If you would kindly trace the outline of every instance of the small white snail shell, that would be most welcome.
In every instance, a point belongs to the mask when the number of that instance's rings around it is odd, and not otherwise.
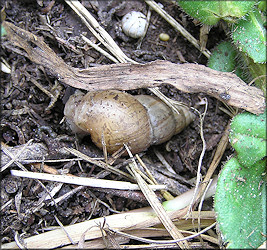
[[[122,18],[122,29],[125,34],[130,37],[135,38],[139,38],[145,35],[146,30],[146,26],[147,22],[146,17],[143,13],[135,11],[131,11]]]
[[[170,139],[174,135],[182,131],[194,118],[194,114],[189,111],[188,107],[178,106],[179,114],[175,112],[168,106],[156,97],[145,95],[141,95],[133,96],[124,92],[113,90],[107,90],[105,91],[95,91],[85,94],[78,92],[71,96],[65,105],[64,114],[73,131],[81,135],[90,134],[93,142],[101,149],[104,141],[109,153],[113,153],[124,145],[124,143],[129,145],[132,153],[137,153],[146,150],[150,145],[163,143]]]

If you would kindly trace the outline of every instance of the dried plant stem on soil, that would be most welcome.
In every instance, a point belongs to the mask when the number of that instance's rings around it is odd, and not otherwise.
[[[265,109],[265,100],[263,92],[255,87],[249,86],[234,74],[232,73],[216,71],[202,65],[188,63],[184,64],[177,64],[166,61],[160,61],[160,60],[145,64],[136,64],[126,63],[110,65],[106,65],[82,70],[68,66],[62,59],[57,56],[53,50],[42,41],[42,39],[25,30],[19,28],[12,24],[4,21],[2,24],[6,30],[8,37],[13,44],[25,50],[30,60],[45,67],[56,77],[62,82],[73,87],[88,90],[101,90],[112,89],[125,90],[160,86],[163,84],[169,84],[184,92],[190,93],[203,92],[216,98],[221,101],[220,95],[227,92],[231,98],[227,102],[227,104],[243,109],[256,114],[263,113]]]
[[[17,151],[15,155],[11,152],[9,152],[8,148],[5,144],[1,142],[1,148],[5,154],[6,155],[10,157],[11,159],[10,161],[5,163],[6,164],[1,164],[2,166],[0,170],[0,172],[4,171],[6,169],[10,166],[16,161],[19,160],[19,159],[21,155],[26,149],[33,140],[32,138],[31,140],[30,140],[24,145],[23,146],[19,151]],[[19,167],[22,168],[23,170],[23,167]]]
[[[145,196],[153,210],[156,214],[166,229],[174,239],[179,239],[183,238],[183,236],[179,231],[170,218],[155,194],[146,183],[138,172],[138,167],[135,161],[134,160],[133,156],[128,147],[125,145],[127,151],[133,162],[129,164],[139,186],[142,192]],[[188,242],[186,241],[181,241],[183,242],[178,242],[179,247],[182,249],[188,249],[189,247]]]
[[[199,158],[197,172],[197,177],[195,189],[194,195],[189,207],[187,214],[188,217],[189,213],[193,211],[192,206],[193,208],[193,205],[196,195],[197,192],[201,181],[201,169],[202,163],[206,149],[206,142],[204,136],[203,129],[204,119],[207,111],[208,105],[208,103],[207,98],[204,98],[205,105],[205,109],[203,113],[202,114],[198,111],[200,119],[200,136],[202,141],[203,147],[202,145],[202,150]]]
[[[134,180],[131,175],[128,174],[107,164],[99,160],[97,160],[86,155],[73,148],[65,148],[65,150],[66,150],[72,154],[76,156],[97,166],[113,173],[115,173],[115,174],[128,179],[130,180]]]
[[[71,184],[102,188],[106,188],[128,190],[139,190],[140,188],[137,184],[133,184],[129,182],[117,181],[108,180],[102,179],[98,179],[86,177],[82,177],[63,175],[56,175],[43,173],[39,173],[26,171],[11,170],[11,174],[14,176],[24,177],[28,178],[44,180],[49,181],[53,181]],[[166,185],[150,185],[151,190],[152,189],[166,189]]]
[[[92,47],[99,52],[108,58],[112,61],[116,63],[119,63],[119,61],[114,57],[101,48],[97,45],[91,41],[83,35],[81,34],[82,39],[86,42]]]
[[[46,161],[44,162],[51,161],[46,158],[49,156],[49,151],[47,147],[44,143],[33,143],[31,144],[25,144],[12,147],[7,147],[8,151],[14,155],[20,154],[19,158],[16,161],[23,164],[26,164],[40,162]],[[3,166],[9,163],[8,167],[9,165],[13,163],[12,159],[9,155],[4,148],[2,145],[1,150],[2,151],[1,158],[1,167],[2,165],[1,171],[5,170],[7,166]],[[71,161],[65,157],[70,156],[70,153],[65,150],[61,150],[60,148],[57,156],[62,159],[60,160],[51,160],[52,162],[59,161]],[[71,159],[72,160],[82,160],[80,159]]]
[[[218,145],[212,161],[209,167],[206,175],[203,181],[203,185],[202,185],[199,193],[197,197],[197,201],[199,201],[203,194],[215,170],[219,164],[222,157],[227,146],[229,142],[230,125],[230,121],[229,121],[226,127],[222,137]]]
[[[81,235],[85,232],[84,239],[89,240],[101,238],[102,234],[99,225],[103,225],[103,223],[113,230],[122,231],[128,230],[126,232],[131,234],[131,230],[139,229],[137,230],[140,231],[144,228],[150,227],[159,224],[160,220],[156,216],[151,207],[145,207],[147,208],[136,209],[129,212],[111,215],[104,218],[99,218],[74,224],[74,225],[65,226],[65,229],[76,244],[80,239]],[[69,239],[62,229],[58,229],[47,232],[24,239],[27,248],[54,248],[71,244]],[[195,189],[192,189],[175,198],[177,203],[181,205],[180,210],[167,213],[170,219],[179,219],[179,221],[174,223],[179,227],[179,223],[183,225],[182,221],[187,211],[187,207],[190,203]],[[2,249],[18,248],[15,241],[1,245]],[[207,193],[207,198],[213,195],[215,191],[216,181],[213,181]],[[210,226],[214,221],[215,216],[212,212],[208,212],[209,216],[208,218],[214,220],[209,223]],[[193,212],[190,218],[197,218],[198,214]],[[201,219],[205,220],[205,216]]]
[[[78,1],[69,1],[65,0],[65,1],[75,12],[81,19],[92,33],[114,56],[121,62],[130,62],[134,63],[136,62],[132,60],[126,56],[115,42],[107,32],[101,27],[97,21],[83,5]]]
[[[128,236],[129,238],[141,241],[148,243],[168,244],[173,243],[180,243],[178,242],[182,241],[194,238],[194,237],[198,236],[207,231],[216,225],[216,222],[214,223],[208,227],[195,234],[191,232],[194,235],[186,237],[176,240],[164,240],[166,241],[158,240],[151,240],[138,237],[134,237],[128,234],[122,233],[118,231],[114,230],[111,230],[118,234],[123,235],[127,237]]]

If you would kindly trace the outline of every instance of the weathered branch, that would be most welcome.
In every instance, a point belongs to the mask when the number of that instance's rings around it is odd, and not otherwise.
[[[95,90],[114,89],[125,90],[160,86],[163,84],[169,84],[182,91],[190,93],[202,92],[214,97],[219,100],[224,101],[229,105],[244,109],[255,114],[263,113],[265,109],[265,100],[263,92],[259,89],[253,86],[249,86],[233,73],[222,72],[216,71],[202,65],[188,63],[184,64],[177,64],[160,60],[145,64],[133,64],[127,63],[121,64],[105,65],[82,70],[68,66],[61,58],[59,58],[51,48],[43,42],[42,38],[38,37],[27,31],[17,27],[11,23],[3,22],[3,25],[7,32],[9,40],[15,45],[25,50],[30,60],[37,64],[44,66],[57,78],[62,82],[73,87],[88,90]]]

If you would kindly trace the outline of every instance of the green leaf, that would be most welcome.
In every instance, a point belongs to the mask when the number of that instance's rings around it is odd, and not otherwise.
[[[237,53],[230,42],[224,41],[217,45],[213,51],[209,59],[207,66],[213,69],[220,71],[226,72],[230,72],[234,70],[235,68],[235,63],[236,65],[235,58]]]
[[[242,134],[232,134],[230,138],[232,146],[236,150],[238,159],[241,164],[246,166],[248,167],[252,166],[255,162],[261,159],[266,156],[266,141],[261,138],[258,138]]]
[[[240,54],[242,58],[242,63],[246,65],[246,68],[242,67],[244,68],[242,69],[245,74],[246,70],[247,69],[248,69],[252,78],[254,79],[254,85],[259,88],[264,92],[264,96],[266,96],[266,63],[255,63],[253,59],[246,54],[242,52],[240,52]],[[252,80],[251,78],[250,82]]]
[[[231,123],[231,129],[229,137],[232,147],[236,150],[238,159],[241,164],[247,167],[251,166],[256,162],[266,156],[266,110],[265,113],[258,116],[250,113],[246,113],[240,114],[235,117],[234,118]]]
[[[241,113],[234,117],[231,123],[231,130],[235,133],[239,133],[243,134],[257,137],[262,138],[266,140],[266,109],[263,114],[257,115],[252,114],[248,112]]]
[[[222,237],[228,248],[236,248],[240,249],[249,248],[257,248],[266,240],[264,236],[266,233],[266,182],[264,178],[265,172],[266,161],[264,160],[257,162],[252,168],[242,167],[236,158],[231,158],[225,165],[219,176],[214,201],[214,207],[217,214],[217,220]]]
[[[262,1],[259,1],[258,5],[258,9],[264,12],[266,12],[267,6],[266,1],[264,0],[260,0]]]
[[[221,19],[225,20],[229,22],[233,22],[237,19],[243,16],[250,11],[256,2],[257,1],[197,1],[179,0],[178,3],[183,9],[186,13],[202,22],[202,23],[210,25],[214,25]]]
[[[234,43],[240,51],[244,52],[253,59],[255,63],[266,63],[266,31],[263,25],[263,21],[261,17],[260,12],[256,9],[252,11],[244,19],[240,19],[238,23],[232,25],[232,38]]]

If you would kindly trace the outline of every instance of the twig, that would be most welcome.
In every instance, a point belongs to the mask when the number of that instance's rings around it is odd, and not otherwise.
[[[134,181],[134,180],[131,175],[128,174],[107,164],[99,160],[97,160],[86,155],[80,152],[79,151],[72,148],[65,148],[67,151],[78,157],[83,159],[84,160],[96,165],[97,166],[109,171],[118,175],[126,178],[130,180]]]
[[[215,170],[219,164],[225,150],[228,144],[228,139],[230,131],[230,121],[229,121],[226,127],[223,135],[219,143],[215,153],[212,161],[209,167],[205,177],[199,193],[196,200],[198,201],[203,194],[205,189],[206,189],[209,182]]]
[[[136,63],[125,55],[119,47],[114,41],[108,33],[101,27],[97,21],[82,4],[78,1],[69,1],[65,0],[65,1],[79,16],[88,28],[99,41],[121,62],[129,62]]]
[[[187,63],[183,64],[177,64],[166,61],[157,61],[145,64],[122,63],[122,64],[105,65],[81,70],[68,66],[62,59],[58,57],[52,49],[48,46],[37,36],[10,23],[5,21],[1,23],[7,32],[7,36],[14,45],[22,48],[27,52],[27,56],[35,63],[40,64],[48,69],[56,77],[66,84],[78,88],[88,90],[102,90],[111,89],[124,90],[153,87],[159,86],[163,84],[170,84],[181,91],[189,93],[203,92],[216,98],[221,101],[220,95],[225,93],[226,88],[230,97],[227,101],[227,104],[233,106],[244,109],[252,113],[257,114],[263,113],[266,106],[263,91],[255,87],[249,86],[234,74],[227,72],[220,72],[201,65]],[[79,1],[73,1],[74,4]]]
[[[91,41],[83,35],[81,34],[82,39],[86,42],[92,47],[99,52],[108,58],[112,61],[116,63],[120,62],[114,57],[101,48],[96,44]]]
[[[28,178],[45,180],[50,181],[54,181],[71,184],[88,186],[93,187],[118,189],[127,190],[138,190],[140,189],[137,184],[133,184],[129,182],[117,181],[108,180],[102,179],[98,179],[82,177],[78,177],[63,175],[57,175],[41,173],[30,172],[15,170],[11,170],[11,174],[14,176],[24,177]],[[150,185],[151,189],[166,189],[166,185]]]
[[[132,154],[126,144],[125,146],[127,151],[133,162],[132,164],[128,164],[130,165],[138,184],[141,190],[145,196],[151,206],[164,226],[170,234],[174,239],[181,239],[183,236],[176,227],[170,218],[160,202],[158,200],[156,195],[155,194],[148,186],[137,171],[138,169],[136,162],[135,162]],[[185,249],[189,248],[188,241],[183,241],[185,242],[178,242],[178,246],[179,245],[181,249]]]
[[[6,147],[5,147],[3,143],[2,145],[2,149],[6,155],[7,155],[12,158],[11,159],[7,164],[6,164],[2,167],[1,168],[0,172],[4,171],[6,169],[16,161],[19,157],[31,143],[33,140],[34,139],[30,139],[22,148],[14,157],[13,154],[8,151]]]
[[[201,180],[201,172],[202,160],[203,160],[206,149],[206,142],[204,137],[203,128],[203,124],[206,113],[207,112],[208,102],[206,98],[204,98],[205,100],[205,109],[203,113],[204,114],[200,114],[199,112],[200,118],[200,136],[203,144],[202,149],[201,155],[200,155],[198,163],[197,176],[196,185],[192,201],[191,202],[190,206],[189,206],[187,215],[191,212],[193,204],[195,201],[195,200],[198,190]]]
[[[155,215],[150,206],[145,208],[137,209],[119,214],[116,214],[105,217],[106,223],[111,228],[122,231],[126,230],[131,230],[149,227],[160,223],[159,219]],[[54,248],[62,246],[72,244],[60,228],[52,231],[47,232],[24,239],[25,243],[26,243],[28,248]],[[88,228],[92,228],[85,234],[85,240],[90,240],[95,239],[101,237],[101,233],[99,229],[95,225],[103,222],[105,218],[96,218],[72,225],[66,226],[67,231],[75,242],[79,240],[82,233],[86,231]],[[167,212],[171,219],[180,219],[185,216],[187,210],[185,207],[190,203],[194,191],[192,189],[175,198],[173,201],[180,205],[180,209],[173,212]],[[206,195],[209,197],[214,194],[215,190],[216,183],[215,177]],[[2,249],[9,249],[17,247],[16,242],[9,242],[11,243],[1,244]],[[177,205],[175,209],[179,209]],[[214,217],[214,214],[210,216]]]
[[[164,165],[169,172],[173,174],[177,174],[176,173],[170,165],[165,159],[163,156],[158,150],[154,149],[154,152],[155,154],[163,165]]]
[[[200,219],[201,219],[200,215],[203,203],[207,192],[212,182],[212,180],[210,180],[205,190],[204,191],[204,192],[199,203],[198,212],[199,212],[198,221],[198,231],[200,231],[200,224],[201,226]]]
[[[55,220],[56,220],[60,227],[64,232],[67,236],[69,240],[70,240],[72,244],[76,244],[75,243],[72,239],[70,235],[69,235],[67,231],[61,222],[57,217],[57,216],[54,215]]]
[[[142,37],[139,38],[137,45],[137,49],[140,49],[142,42],[144,38],[145,37],[149,26],[151,14],[151,8],[149,7],[146,18],[146,21],[145,30],[142,36]]]
[[[163,240],[165,241],[159,240],[152,240],[139,237],[133,236],[129,234],[123,233],[116,230],[114,230],[110,228],[111,232],[112,230],[113,232],[123,236],[128,237],[135,240],[148,243],[166,244],[177,243],[181,241],[192,239],[204,233],[209,230],[216,225],[216,222],[215,222],[208,227],[204,229],[197,233],[193,234],[193,235],[178,239],[174,240]]]

